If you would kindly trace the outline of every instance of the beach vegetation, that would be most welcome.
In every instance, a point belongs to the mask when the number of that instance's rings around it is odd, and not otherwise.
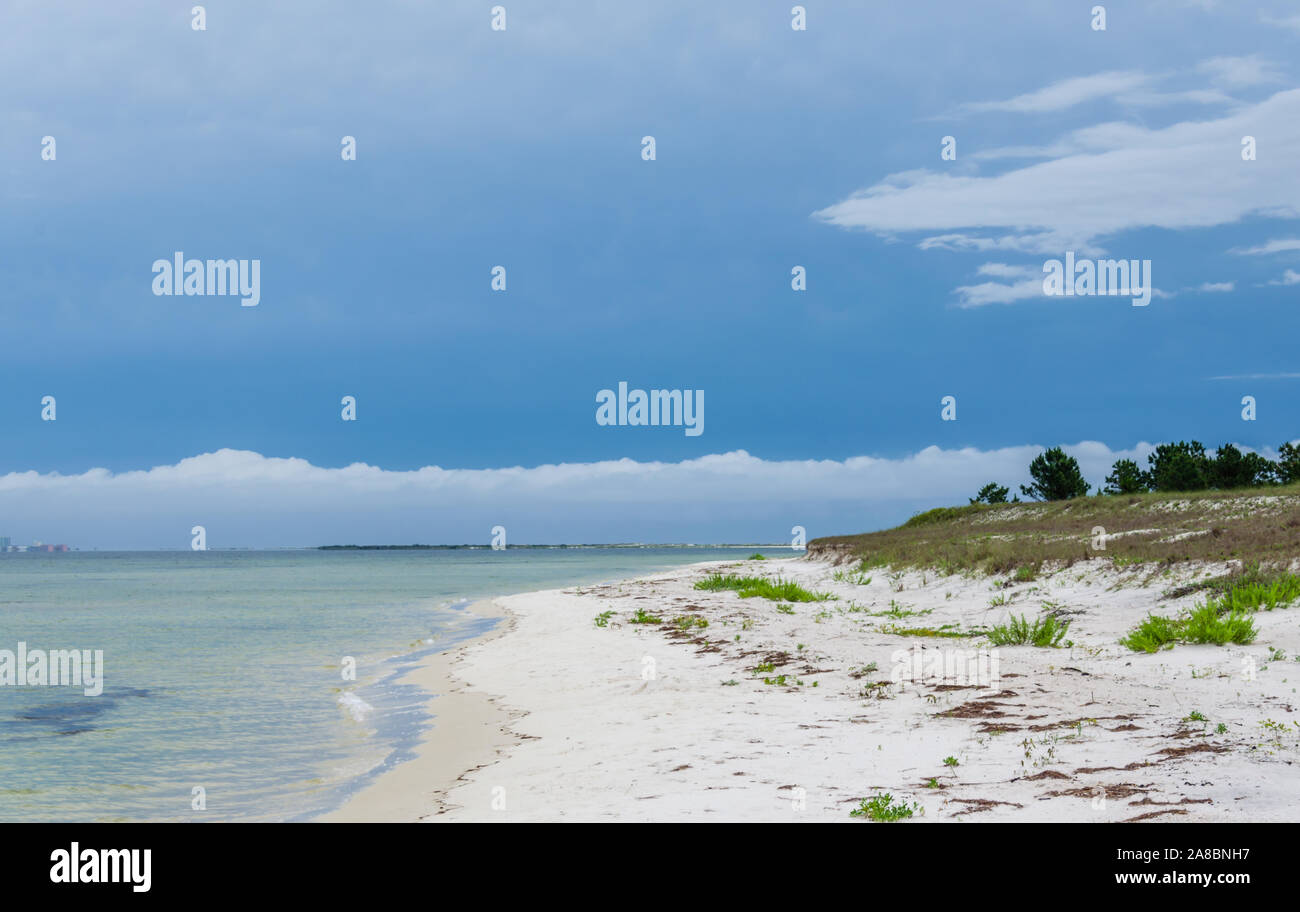
[[[916,803],[896,802],[891,794],[886,792],[861,800],[859,807],[852,810],[849,816],[867,819],[876,822],[895,822],[913,817],[916,812],[920,811],[920,805]]]
[[[1113,464],[1111,472],[1106,478],[1102,493],[1114,495],[1127,495],[1145,492],[1149,490],[1149,482],[1146,474],[1135,461],[1127,459],[1120,459]]]
[[[872,581],[872,576],[867,574],[866,570],[861,567],[855,571],[838,570],[833,573],[832,578],[835,582],[850,583],[857,585],[869,585]]]
[[[956,625],[944,625],[938,628],[922,627],[901,627],[897,625],[886,625],[881,628],[882,633],[906,636],[942,638],[964,638],[977,635],[973,632],[966,632],[956,629]]]
[[[695,582],[694,589],[708,591],[733,590],[742,598],[761,597],[776,601],[795,602],[809,602],[826,600],[834,597],[828,594],[811,592],[793,581],[779,577],[774,580],[765,577],[715,573],[702,580]]]
[[[602,628],[607,627],[610,619],[614,616],[615,611],[611,610],[608,610],[597,615],[594,619],[595,626]]]
[[[644,608],[638,607],[634,614],[630,619],[630,623],[637,624],[659,624],[663,622],[662,618],[646,612]]]
[[[1174,618],[1151,614],[1134,630],[1120,640],[1120,644],[1134,651],[1153,653],[1178,643],[1224,645],[1228,643],[1243,645],[1253,642],[1258,632],[1246,609],[1226,607],[1222,602],[1210,599],[1183,616]]]
[[[989,482],[982,487],[974,498],[970,499],[969,503],[1002,504],[1008,503],[1009,488],[999,485],[995,482]]]
[[[1300,557],[1300,481],[1286,487],[1183,492],[1151,491],[1122,495],[1073,498],[1065,501],[1000,505],[978,504],[932,510],[891,529],[866,534],[813,539],[809,550],[858,560],[865,569],[899,571],[942,567],[947,571],[1001,578],[1016,573],[1021,566],[1036,567],[1039,577],[1059,572],[1080,561],[1107,559],[1117,568],[1147,569],[1156,574],[1175,571],[1186,562],[1258,561],[1258,576],[1272,582]],[[1282,582],[1273,601],[1281,605],[1295,590],[1295,580]]]
[[[990,641],[996,646],[1019,645],[1030,645],[1046,648],[1058,648],[1069,629],[1070,623],[1050,614],[1041,617],[1031,622],[1025,615],[1011,616],[1006,623],[994,626],[988,633]]]
[[[1040,501],[1054,501],[1086,496],[1089,488],[1076,459],[1066,454],[1062,448],[1056,447],[1044,451],[1031,462],[1028,470],[1033,481],[1030,486],[1021,485],[1021,493]]]

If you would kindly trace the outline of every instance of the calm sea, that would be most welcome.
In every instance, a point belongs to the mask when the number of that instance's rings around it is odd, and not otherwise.
[[[0,686],[0,820],[304,820],[336,807],[377,773],[408,758],[429,718],[425,697],[397,679],[414,660],[484,632],[493,624],[463,611],[466,602],[480,597],[619,579],[700,561],[743,557],[757,549],[693,547],[409,551],[103,552],[0,554],[0,649],[98,649],[104,652],[104,693],[88,697],[77,687]],[[343,680],[343,657],[356,659],[356,681]],[[195,811],[196,789],[200,789],[207,810]],[[790,551],[757,548],[776,557]]]

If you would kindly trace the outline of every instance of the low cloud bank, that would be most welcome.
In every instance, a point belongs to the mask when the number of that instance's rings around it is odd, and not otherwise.
[[[931,506],[963,503],[988,480],[1014,486],[1027,480],[1027,465],[1044,447],[1029,445],[990,450],[928,448],[901,458],[852,457],[844,460],[764,460],[741,450],[677,462],[638,462],[631,459],[492,469],[445,469],[434,466],[396,472],[361,463],[328,469],[299,458],[268,457],[255,452],[225,449],[146,470],[114,473],[100,467],[73,475],[20,472],[0,476],[0,532],[20,544],[39,539],[84,548],[188,548],[192,526],[205,526],[209,548],[295,546],[340,543],[488,543],[492,526],[503,524],[512,543],[573,543],[611,541],[789,541],[791,526],[804,525],[810,537],[880,528]],[[1099,484],[1116,458],[1133,458],[1143,462],[1153,446],[1143,443],[1123,452],[1089,440],[1065,448],[1078,459],[1090,483]]]

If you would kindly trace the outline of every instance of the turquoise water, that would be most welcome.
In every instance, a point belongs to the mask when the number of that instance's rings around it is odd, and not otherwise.
[[[463,611],[467,599],[618,579],[699,561],[744,557],[756,549],[698,547],[414,551],[102,552],[0,554],[0,649],[103,649],[104,687],[100,696],[86,696],[80,687],[0,686],[0,820],[305,820],[338,805],[381,770],[406,759],[430,719],[425,695],[396,679],[415,660],[486,631],[494,623]],[[343,657],[356,659],[356,680],[343,680]],[[206,810],[193,809],[195,788],[202,788]]]

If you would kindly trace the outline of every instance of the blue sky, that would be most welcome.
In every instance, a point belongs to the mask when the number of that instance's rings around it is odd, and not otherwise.
[[[168,530],[222,504],[145,485],[125,510],[105,479],[232,449],[261,457],[205,463],[275,489],[269,458],[334,470],[359,462],[393,473],[571,465],[681,463],[694,479],[639,504],[547,502],[544,483],[450,502],[430,490],[420,515],[368,510],[365,494],[310,522],[269,493],[223,524],[225,545],[313,544],[324,533],[398,540],[477,540],[502,512],[518,512],[519,540],[781,540],[803,516],[810,535],[864,530],[973,493],[970,479],[1023,481],[1020,448],[1096,442],[1099,484],[1110,455],[1178,437],[1266,449],[1297,436],[1297,360],[1300,224],[1300,10],[1287,3],[1109,2],[1105,32],[1090,28],[1092,3],[807,4],[807,31],[790,30],[790,3],[507,3],[507,30],[489,29],[491,3],[208,3],[207,31],[192,31],[188,4],[9,4],[0,15],[0,232],[0,534],[101,546],[186,546]],[[1036,292],[1043,262],[1066,251],[1151,260],[1157,299],[1138,309],[1125,298],[1047,298]],[[706,432],[596,426],[594,393],[618,384],[707,391]],[[243,309],[234,297],[154,297],[150,264],[179,250],[192,257],[261,259],[261,304]],[[822,488],[797,484],[804,460],[844,462],[860,456],[880,461]],[[697,459],[744,450],[734,497],[717,497]],[[918,468],[913,456],[933,447],[955,455],[940,477]],[[357,396],[359,421],[340,421],[340,397]],[[958,421],[939,421],[942,396],[958,397]],[[490,291],[490,268],[507,267],[508,291]],[[1258,421],[1241,421],[1241,396],[1258,398]],[[44,395],[58,398],[57,422],[39,420]],[[357,161],[340,160],[341,136],[357,137]],[[790,290],[793,265],[808,269],[808,291]],[[1257,137],[1257,161],[1240,160],[1243,134]],[[956,137],[957,161],[940,160],[943,136]],[[640,138],[656,137],[657,160],[642,161]],[[78,477],[52,488],[26,472]],[[57,160],[40,158],[44,135],[57,138]]]

